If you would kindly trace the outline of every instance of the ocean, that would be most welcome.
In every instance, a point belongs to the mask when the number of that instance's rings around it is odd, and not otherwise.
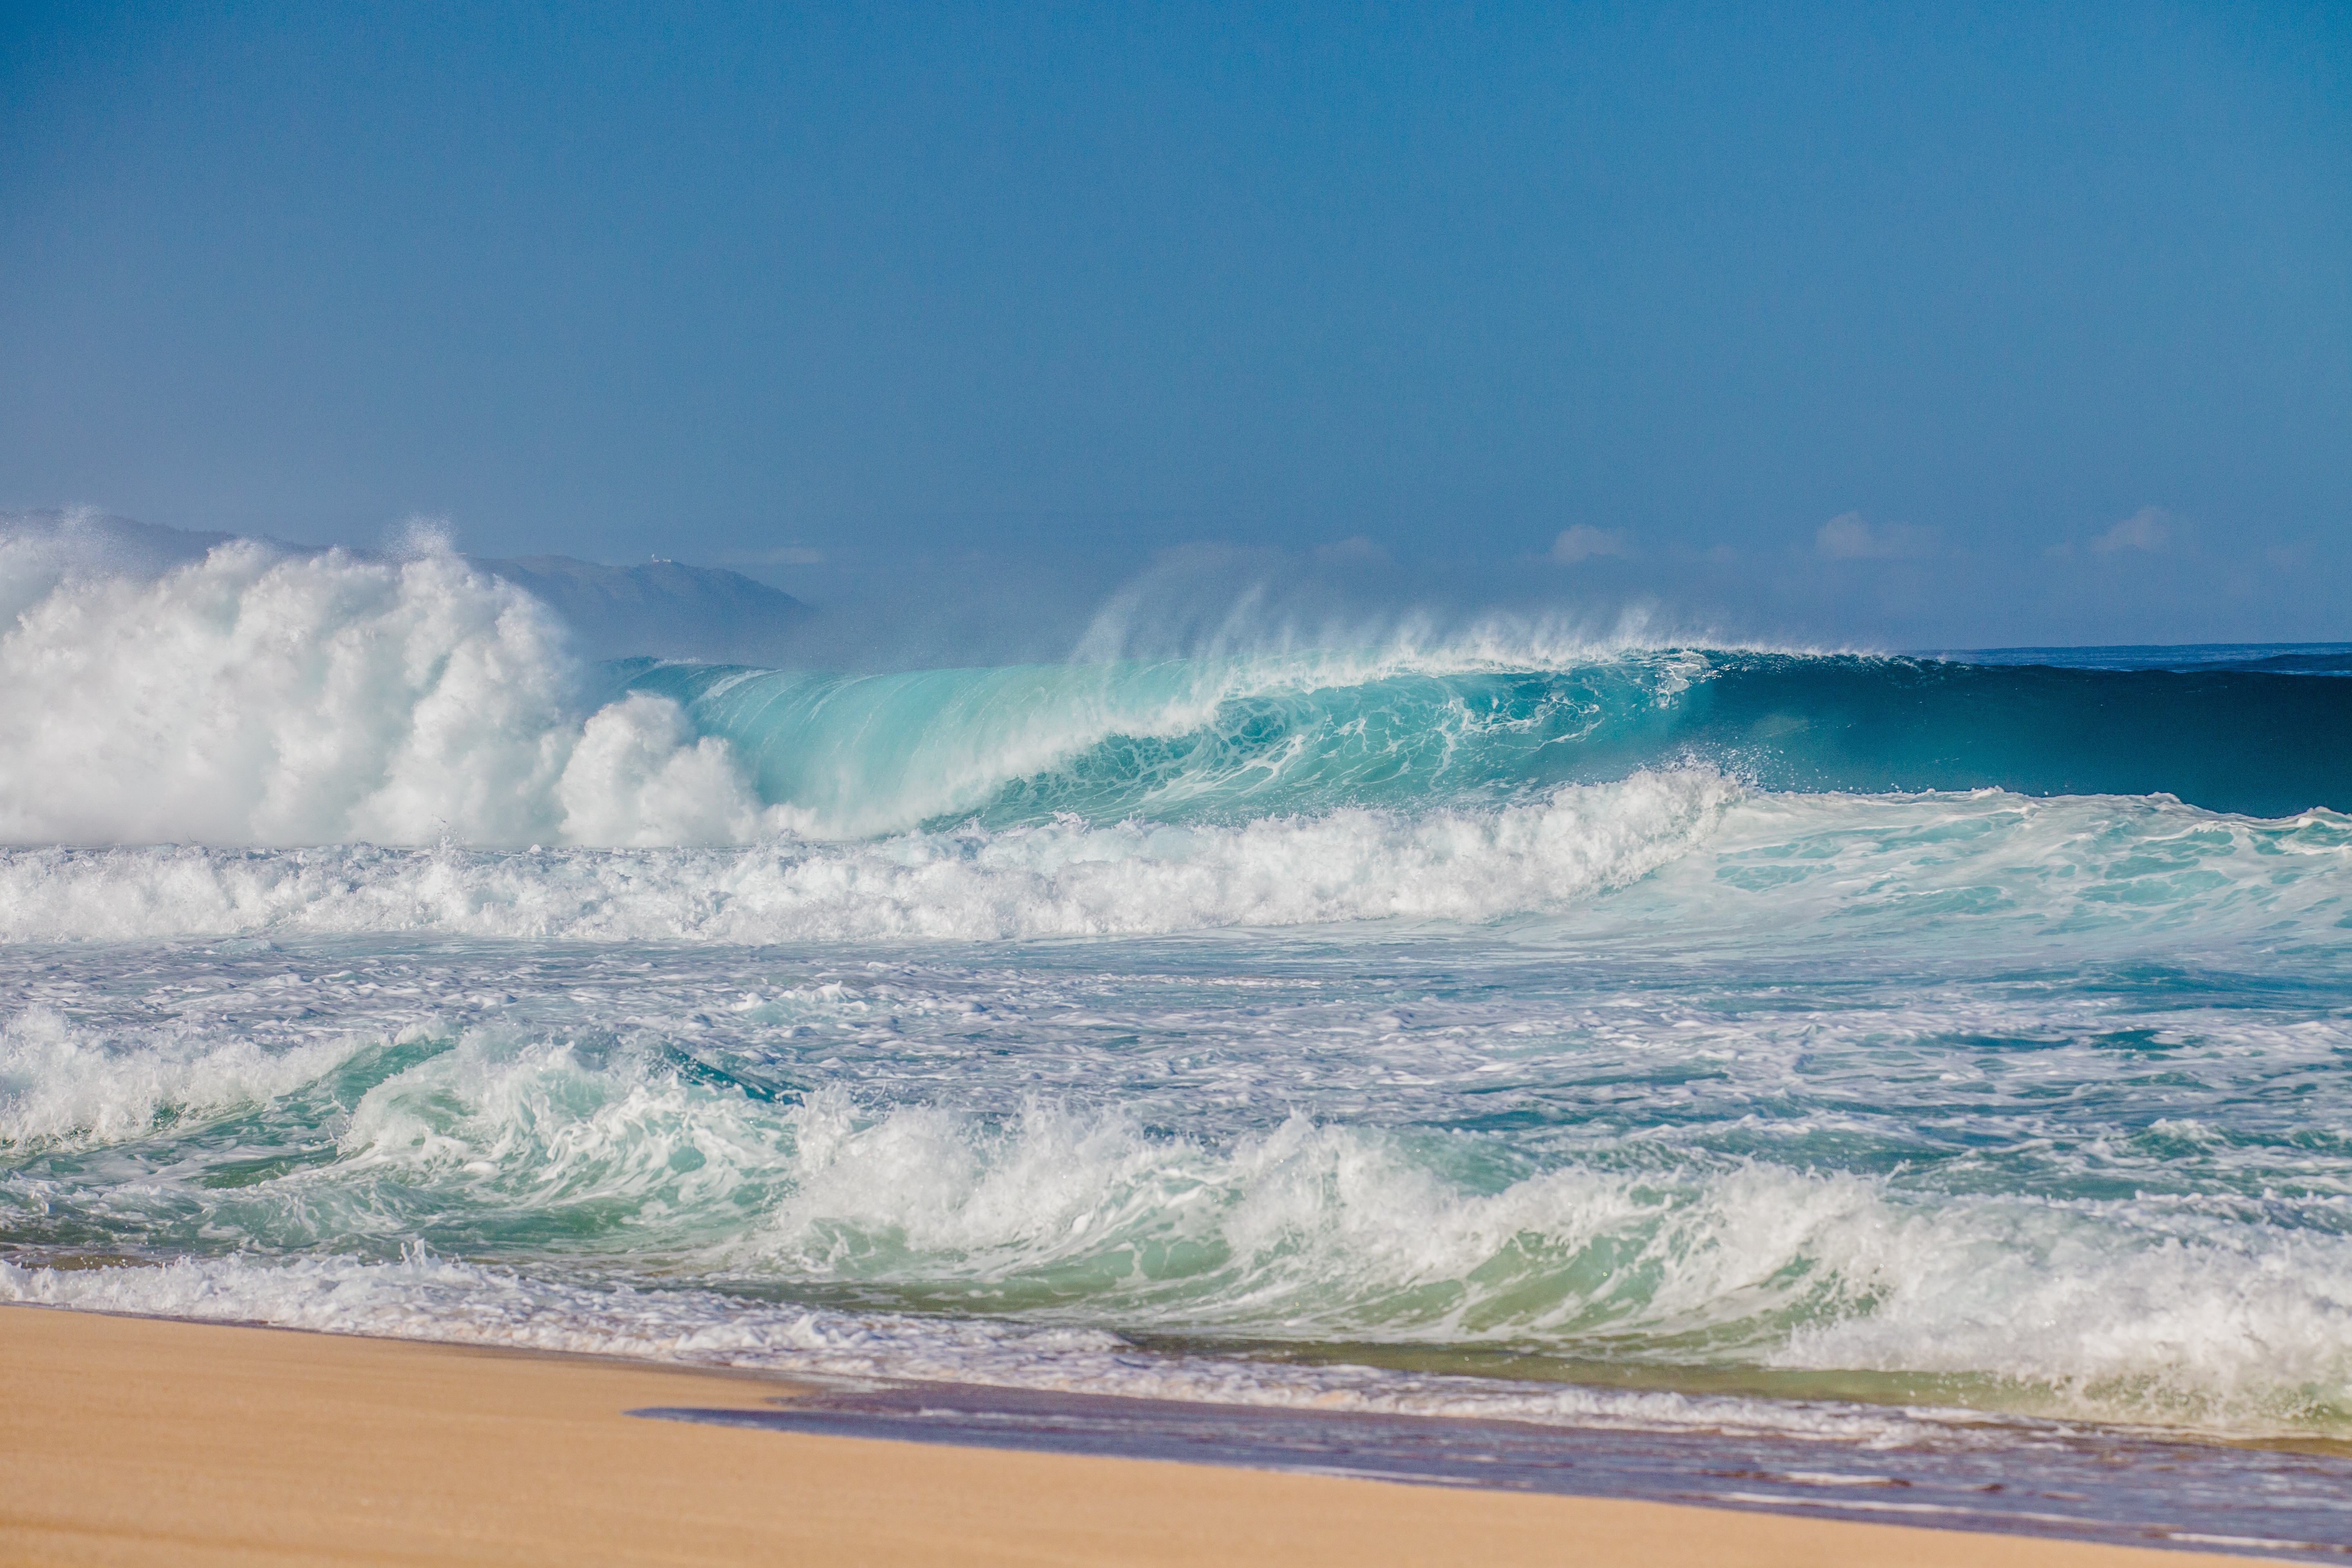
[[[2290,1522],[2175,1530],[2175,1543],[2351,1547],[2352,1259],[2352,647],[2074,649],[1908,657],[1583,640],[1522,625],[1264,640],[1190,656],[853,675],[574,657],[549,611],[444,552],[392,561],[231,542],[168,571],[79,572],[0,553],[0,1300],[775,1368],[874,1392],[908,1383],[1192,1408],[1765,1447],[1829,1501],[1726,1482],[1716,1500],[1788,1508],[1838,1503],[1837,1477],[2160,1450]]]

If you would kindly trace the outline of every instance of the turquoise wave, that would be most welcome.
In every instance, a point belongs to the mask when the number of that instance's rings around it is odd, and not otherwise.
[[[1707,764],[1766,790],[1864,793],[2001,789],[2028,795],[2167,794],[2211,810],[2265,816],[2352,806],[2352,682],[2263,669],[2126,670],[1977,665],[1913,658],[1670,649],[1623,654],[1552,668],[1466,668],[1337,656],[930,670],[861,677],[635,661],[606,668],[614,687],[672,697],[703,733],[730,741],[766,804],[799,806],[837,831],[878,832],[974,820],[997,827],[1071,814],[1095,820],[1216,821],[1366,805],[1397,808],[1499,799],[1665,766]]]

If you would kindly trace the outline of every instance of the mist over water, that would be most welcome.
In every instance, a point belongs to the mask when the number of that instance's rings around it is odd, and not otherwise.
[[[551,611],[429,542],[388,558],[234,541],[102,560],[50,528],[0,540],[0,1297],[394,1333],[1181,1396],[1767,1428],[1895,1441],[1969,1411],[2301,1437],[2352,1436],[2352,680],[2257,668],[2063,669],[1751,648],[1498,616],[1311,624],[1259,600],[1208,618],[1114,601],[1068,661],[853,672],[584,658]]]

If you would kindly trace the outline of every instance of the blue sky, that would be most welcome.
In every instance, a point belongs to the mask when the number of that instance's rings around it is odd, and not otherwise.
[[[1135,573],[1310,578],[1361,601],[1649,608],[1659,624],[1910,647],[2021,642],[2352,637],[2352,15],[2340,5],[1071,7],[416,6],[8,7],[0,66],[0,506],[89,504],[157,522],[369,544],[412,514],[446,517],[469,550],[730,563],[821,603],[924,605],[972,633],[1008,618],[1042,648]]]

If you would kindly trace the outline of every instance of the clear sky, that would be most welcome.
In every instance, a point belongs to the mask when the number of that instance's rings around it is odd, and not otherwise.
[[[468,550],[732,563],[818,602],[921,603],[1051,642],[1092,597],[1140,570],[1320,574],[1369,599],[1652,607],[1661,623],[1906,647],[2026,642],[2352,637],[2352,7],[2337,5],[1964,6],[1123,6],[57,5],[18,2],[0,16],[0,506],[91,505],[155,522],[369,544],[412,514],[446,517]]]

